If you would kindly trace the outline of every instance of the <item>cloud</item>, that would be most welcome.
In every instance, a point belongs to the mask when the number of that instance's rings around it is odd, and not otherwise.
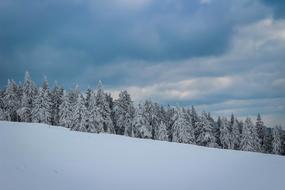
[[[285,8],[285,2],[281,0],[262,0],[265,4],[271,6],[274,12],[273,13],[274,17],[278,19],[283,18],[284,18],[285,14],[284,10]]]
[[[196,0],[192,1],[184,0],[109,0],[105,1],[95,0],[48,0],[43,2],[32,0],[1,0],[0,5],[0,85],[4,86],[8,78],[22,80],[25,70],[29,70],[34,80],[40,85],[44,75],[48,76],[51,84],[55,79],[69,89],[77,83],[84,89],[88,86],[94,87],[99,79],[103,80],[106,88],[116,94],[122,89],[127,89],[137,101],[150,98],[165,104],[180,105],[188,106],[193,104],[199,106],[208,105],[211,111],[211,105],[222,106],[230,101],[264,100],[270,103],[264,108],[267,115],[284,116],[284,109],[270,108],[271,98],[282,104],[284,94],[285,26],[283,16],[284,8],[281,2],[262,0],[243,0],[237,1],[219,0]],[[231,108],[226,108],[223,112],[240,109],[239,114],[247,111],[242,108],[238,108],[238,104],[233,104]],[[254,107],[250,112],[258,112],[263,107]],[[216,112],[222,113],[223,109],[216,108]]]

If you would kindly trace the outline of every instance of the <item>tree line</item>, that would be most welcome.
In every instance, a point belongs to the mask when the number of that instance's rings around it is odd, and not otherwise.
[[[63,126],[72,130],[77,131],[95,133],[106,133],[122,135],[133,137],[150,139],[173,142],[199,145],[208,147],[237,150],[249,151],[285,155],[285,133],[279,125],[273,128],[266,127],[259,113],[255,122],[248,117],[243,121],[239,120],[232,114],[230,119],[223,117],[214,120],[210,113],[204,112],[198,114],[193,105],[189,108],[166,106],[147,100],[142,103],[135,105],[131,98],[130,94],[125,90],[121,91],[117,99],[114,100],[110,94],[105,92],[100,81],[99,81],[95,91],[89,87],[83,94],[77,85],[73,90],[65,91],[63,87],[57,84],[50,90],[46,77],[41,87],[37,87],[30,77],[29,73],[26,72],[23,84],[18,84],[13,80],[9,80],[6,88],[0,90],[0,120],[42,123],[59,126]]]

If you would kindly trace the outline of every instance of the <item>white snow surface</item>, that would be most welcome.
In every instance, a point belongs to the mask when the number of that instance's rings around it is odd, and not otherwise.
[[[215,149],[186,144],[182,144],[133,138],[107,134],[96,134],[76,132],[60,127],[49,126],[44,124],[18,123],[0,121],[0,189],[7,190],[79,190],[107,190],[113,189],[120,190],[143,190],[148,189],[165,190],[169,189],[174,190],[272,190],[284,189],[285,157],[281,156],[247,152]]]

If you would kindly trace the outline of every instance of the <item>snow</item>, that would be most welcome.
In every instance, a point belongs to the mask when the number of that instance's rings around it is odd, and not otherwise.
[[[47,190],[54,189],[68,190],[77,189],[91,189],[106,190],[112,189],[127,190],[160,189],[164,190],[171,189],[187,190],[191,189],[200,190],[218,189],[223,190],[257,190],[280,189],[284,188],[285,157],[280,156],[257,153],[215,149],[186,144],[173,143],[144,139],[140,139],[108,134],[95,134],[70,131],[66,128],[49,126],[44,124],[18,123],[0,121],[0,189],[11,190]]]

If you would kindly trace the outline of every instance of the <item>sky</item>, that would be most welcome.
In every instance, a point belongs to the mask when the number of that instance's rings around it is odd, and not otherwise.
[[[255,118],[259,112],[269,127],[278,124],[285,125],[285,1],[271,0],[136,0],[49,0],[42,1],[31,0],[0,0],[0,86],[4,88],[9,78],[22,82],[25,71],[29,71],[34,81],[40,85],[46,75],[51,85],[56,81],[69,89],[78,84],[83,90],[89,87],[95,88],[98,80],[102,80],[105,89],[116,96],[123,89],[128,90],[134,100],[138,102],[148,99],[173,106],[187,106],[195,105],[198,110],[210,111],[213,116],[221,115],[228,116],[232,113],[242,119],[248,116]]]

